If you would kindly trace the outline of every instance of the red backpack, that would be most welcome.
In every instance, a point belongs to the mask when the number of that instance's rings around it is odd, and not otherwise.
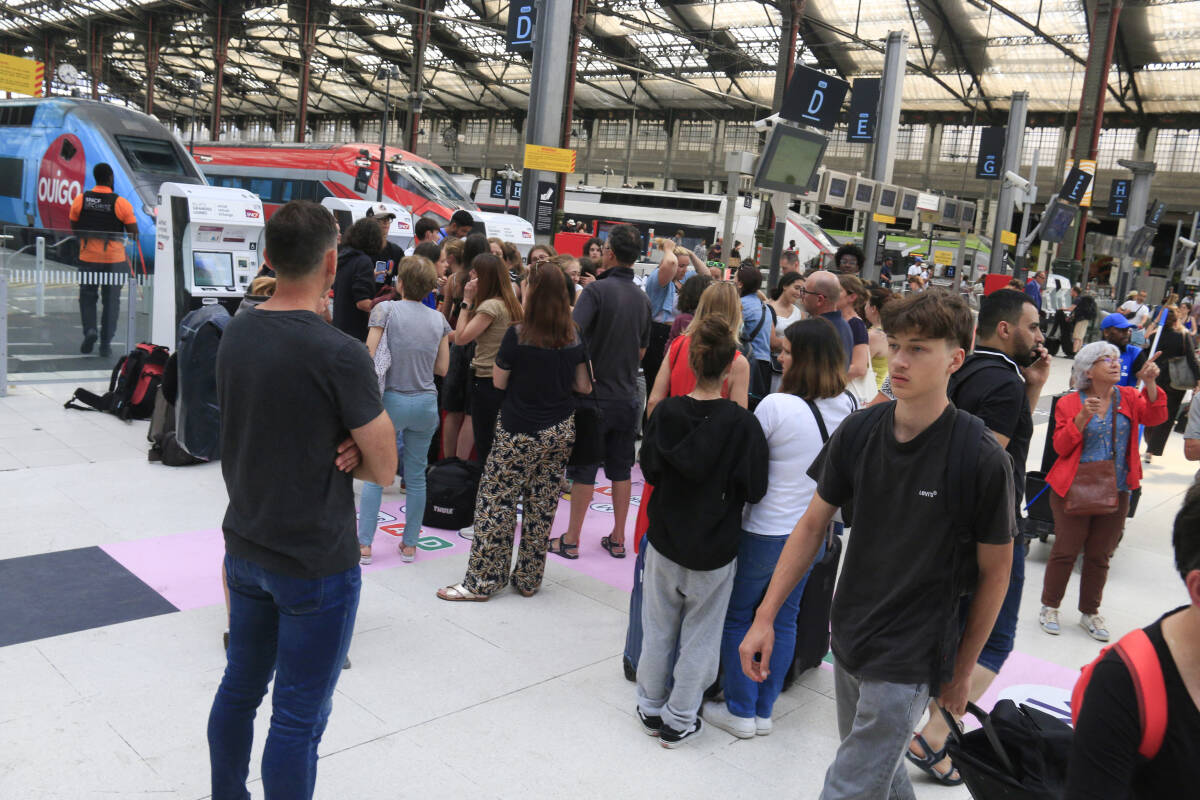
[[[1096,666],[1111,650],[1115,650],[1129,672],[1137,699],[1140,724],[1142,735],[1138,750],[1139,755],[1150,761],[1158,754],[1165,736],[1168,716],[1167,694],[1161,664],[1154,646],[1144,630],[1136,629],[1123,637],[1114,645],[1102,649],[1096,659],[1084,667],[1071,695],[1072,724],[1077,724],[1088,685]]]
[[[114,368],[110,377],[109,390],[103,395],[98,395],[79,387],[63,407],[79,410],[94,410],[111,413],[125,421],[149,419],[153,413],[155,401],[170,351],[165,347],[148,343],[139,343],[130,353],[120,359]]]

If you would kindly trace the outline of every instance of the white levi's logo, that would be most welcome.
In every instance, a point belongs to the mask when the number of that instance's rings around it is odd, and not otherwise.
[[[937,490],[918,490],[918,495],[922,497],[931,498],[935,498],[939,495]]]

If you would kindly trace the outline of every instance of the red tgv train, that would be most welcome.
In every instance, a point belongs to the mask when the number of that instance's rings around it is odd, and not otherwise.
[[[378,145],[321,143],[303,144],[256,143],[252,144],[205,143],[195,146],[194,158],[211,185],[246,189],[261,197],[267,215],[291,200],[305,199],[320,202],[324,197],[376,200],[381,173]],[[383,198],[409,208],[414,217],[430,216],[445,226],[456,209],[479,212],[478,207],[437,164],[407,151],[389,148],[385,152]]]

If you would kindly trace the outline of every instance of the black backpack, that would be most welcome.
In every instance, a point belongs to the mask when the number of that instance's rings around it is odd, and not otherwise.
[[[175,401],[176,411],[176,435],[179,445],[191,456],[204,461],[219,460],[220,454],[221,419],[216,376],[217,356],[224,328],[231,318],[227,310],[221,304],[203,306],[188,313],[180,322],[178,334],[178,395]]]
[[[79,410],[93,410],[110,413],[125,421],[150,419],[153,413],[156,399],[169,355],[169,348],[148,343],[141,343],[118,361],[111,374],[108,392],[101,396],[82,388],[77,388],[71,398],[64,404],[64,408]]]
[[[440,529],[456,530],[468,527],[474,520],[476,494],[483,471],[481,465],[456,458],[449,458],[434,463],[427,468],[426,478],[427,490],[423,524]]]

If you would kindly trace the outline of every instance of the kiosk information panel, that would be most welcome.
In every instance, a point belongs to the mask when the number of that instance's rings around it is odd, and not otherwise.
[[[851,177],[847,174],[829,170],[824,173],[821,190],[818,199],[819,204],[840,208],[847,208],[849,203],[849,197]]]
[[[921,193],[913,190],[905,189],[901,191],[899,207],[897,216],[914,219],[918,216],[918,201]]]
[[[874,204],[875,189],[877,185],[875,181],[868,179],[855,177],[852,182],[850,196],[850,209],[864,211],[872,211]]]
[[[231,289],[235,286],[233,258],[233,252],[206,252],[193,250],[193,285],[199,287],[223,287]]]
[[[880,184],[874,211],[880,214],[890,216],[898,216],[898,212],[900,195],[900,191],[897,186],[885,184]]]
[[[802,194],[810,184],[824,154],[829,139],[819,134],[787,125],[775,125],[759,160],[754,182],[756,188],[792,194]]]

